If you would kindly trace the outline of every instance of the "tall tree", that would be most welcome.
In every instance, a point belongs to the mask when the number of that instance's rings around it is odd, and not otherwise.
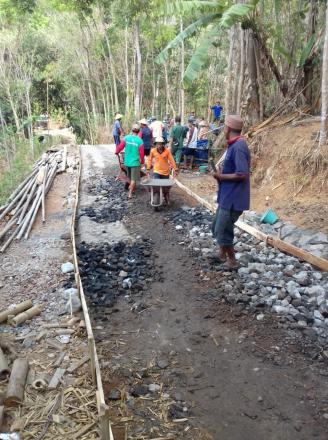
[[[326,11],[326,19],[325,32],[324,47],[322,65],[322,101],[321,122],[319,142],[319,149],[321,150],[326,147],[327,143],[328,121],[328,4],[327,2]]]

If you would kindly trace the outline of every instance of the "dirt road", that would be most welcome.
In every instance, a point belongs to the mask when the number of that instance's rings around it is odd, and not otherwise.
[[[81,217],[80,239],[94,250],[105,241],[134,240],[138,237],[136,246],[143,246],[141,236],[150,239],[151,252],[148,263],[150,270],[141,278],[142,286],[138,291],[119,289],[119,295],[108,305],[105,298],[97,307],[90,307],[101,360],[103,378],[114,425],[127,426],[128,439],[190,439],[239,440],[267,439],[274,440],[327,438],[328,401],[327,397],[326,362],[318,360],[318,349],[305,341],[296,343],[274,318],[259,323],[251,314],[237,306],[229,305],[220,295],[220,274],[209,272],[207,278],[200,278],[201,262],[187,251],[174,227],[168,219],[168,214],[193,202],[175,188],[172,192],[172,207],[162,212],[153,212],[148,203],[148,195],[140,190],[135,200],[127,203],[123,217],[114,223],[103,220],[96,222],[85,216]],[[116,159],[108,147],[83,147],[82,156],[83,164],[81,206],[99,208],[100,217],[106,201],[90,193],[90,184],[96,185],[100,180],[117,174]],[[109,184],[103,193],[109,199],[117,189]],[[113,281],[109,274],[109,284]]]

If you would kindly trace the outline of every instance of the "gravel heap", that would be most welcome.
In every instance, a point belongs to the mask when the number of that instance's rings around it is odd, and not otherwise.
[[[260,311],[266,308],[281,316],[283,321],[291,328],[297,328],[310,336],[316,335],[322,345],[327,346],[328,342],[328,274],[318,271],[309,264],[300,262],[297,258],[283,253],[266,245],[248,234],[236,229],[236,256],[240,265],[238,272],[227,280],[222,278],[219,289],[229,301],[245,304],[247,308]],[[192,253],[197,256],[205,273],[215,269],[220,269],[220,265],[214,266],[207,256],[213,252],[216,247],[210,232],[210,224],[213,217],[210,212],[198,207],[197,208],[183,209],[172,214],[170,218],[175,225],[176,230],[183,234],[183,243],[187,245]],[[261,312],[257,317],[258,321],[264,319],[265,315]]]
[[[278,221],[273,225],[261,223],[261,216],[257,215],[257,213],[253,211],[248,211],[245,215],[244,221],[249,224],[261,230],[266,234],[277,237],[280,230],[281,239],[287,242],[305,250],[319,257],[328,258],[328,236],[322,232],[316,233],[309,230],[303,230],[291,223],[280,221]]]
[[[85,293],[90,299],[91,303],[96,306],[103,305],[112,306],[119,295],[132,295],[143,292],[148,283],[153,281],[155,276],[160,276],[159,272],[154,270],[154,256],[152,252],[152,243],[150,239],[146,238],[139,238],[133,243],[123,242],[123,241],[113,244],[105,243],[98,245],[87,244],[83,241],[78,248],[78,253],[81,277]]]
[[[119,181],[112,177],[104,177],[94,183],[89,183],[88,188],[89,193],[98,196],[95,200],[95,205],[98,207],[88,207],[81,209],[80,216],[86,215],[94,221],[99,223],[108,222],[114,222],[122,220],[126,212],[128,206],[128,202],[126,198],[126,193],[124,189],[124,185]]]

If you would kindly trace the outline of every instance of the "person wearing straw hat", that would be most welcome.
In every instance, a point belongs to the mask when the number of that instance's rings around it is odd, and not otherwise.
[[[144,148],[142,139],[138,136],[140,129],[139,124],[133,124],[132,128],[132,132],[126,136],[124,138],[116,148],[116,154],[118,154],[124,149],[125,152],[124,157],[124,164],[127,170],[127,175],[130,181],[128,198],[131,199],[136,189],[137,183],[140,179],[141,164],[145,163],[144,162]]]
[[[219,246],[219,254],[214,258],[220,262],[226,262],[227,269],[236,269],[238,266],[235,256],[234,248],[233,244],[234,240],[234,225],[244,210],[248,210],[250,205],[250,152],[246,142],[241,135],[243,125],[243,121],[239,115],[228,115],[225,120],[224,132],[227,142],[227,150],[222,169],[217,170],[213,175],[219,185],[218,196],[217,200],[218,206],[212,226],[212,233]]]
[[[124,132],[121,125],[121,120],[123,116],[122,114],[116,113],[115,118],[114,124],[113,126],[113,130],[112,134],[114,139],[115,144],[117,147],[120,143],[120,137],[124,135]]]
[[[145,156],[149,156],[153,143],[153,138],[151,129],[148,127],[148,123],[146,119],[144,118],[139,121],[139,123],[141,127],[139,133],[139,137],[143,140],[144,148],[144,152]]]

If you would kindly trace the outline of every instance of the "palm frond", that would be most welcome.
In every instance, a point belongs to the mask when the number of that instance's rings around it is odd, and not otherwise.
[[[201,27],[203,27],[220,18],[221,14],[216,13],[214,14],[210,14],[202,17],[191,24],[185,29],[176,36],[159,54],[156,59],[156,63],[163,63],[168,57],[170,50],[180,45],[182,41],[186,38],[191,36]]]
[[[316,40],[316,36],[314,33],[309,39],[306,45],[302,51],[299,58],[298,65],[297,63],[298,68],[303,68],[311,52]]]
[[[256,2],[251,2],[253,3],[245,4],[235,4],[233,5],[223,13],[222,17],[220,21],[220,27],[228,29],[229,28],[235,24],[239,22],[252,11],[256,7]]]
[[[187,84],[195,80],[202,69],[204,65],[207,61],[209,57],[209,51],[211,47],[217,39],[220,31],[220,26],[216,25],[211,28],[203,37],[197,47],[191,58],[184,75],[184,80]]]
[[[200,11],[207,12],[214,10],[217,12],[223,12],[224,6],[224,1],[198,0],[176,0],[174,1],[168,1],[163,4],[163,10],[166,14],[170,16],[175,14],[182,15],[188,13],[192,13],[196,11]]]

